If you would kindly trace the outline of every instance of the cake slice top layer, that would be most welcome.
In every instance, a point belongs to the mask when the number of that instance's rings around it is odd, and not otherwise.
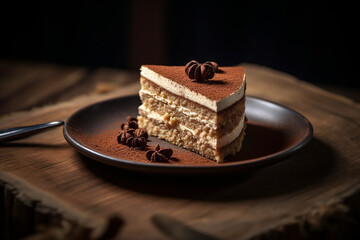
[[[228,67],[220,67],[219,70],[211,80],[201,82],[197,82],[189,79],[185,72],[185,66],[173,66],[151,65],[143,65],[141,68],[141,75],[151,81],[165,89],[175,94],[204,106],[216,112],[219,112],[225,109],[241,99],[245,93],[245,70],[242,66]]]

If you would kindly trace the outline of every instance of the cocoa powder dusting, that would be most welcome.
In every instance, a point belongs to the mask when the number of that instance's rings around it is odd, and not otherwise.
[[[100,131],[99,133],[86,135],[83,133],[75,138],[80,140],[82,144],[101,153],[112,157],[144,163],[151,163],[146,157],[147,150],[153,150],[154,146],[158,144],[162,147],[169,147],[169,143],[166,142],[155,137],[149,137],[148,146],[143,150],[135,148],[129,148],[128,146],[117,143],[117,138],[118,132],[117,128],[110,128]],[[163,164],[180,165],[200,165],[204,166],[209,165],[219,165],[215,161],[211,160],[200,155],[190,151],[171,144],[171,147],[173,151],[172,157],[168,161],[168,163]]]
[[[184,66],[173,66],[151,65],[143,65],[146,67],[161,75],[166,78],[170,79],[175,82],[191,90],[201,94],[212,100],[216,100],[217,101],[227,97],[242,87],[245,74],[245,70],[243,66],[225,67],[220,67],[218,73],[214,75],[211,81],[202,82],[194,81],[190,81],[184,70]]]

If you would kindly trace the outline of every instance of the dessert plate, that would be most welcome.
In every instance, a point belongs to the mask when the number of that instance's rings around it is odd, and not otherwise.
[[[103,163],[129,170],[147,173],[179,175],[186,174],[215,174],[232,173],[252,170],[269,165],[284,159],[302,148],[310,142],[313,134],[312,124],[302,115],[286,107],[261,99],[249,96],[246,97],[246,114],[248,121],[245,137],[241,151],[234,156],[229,157],[225,163],[217,163],[190,151],[176,146],[155,137],[149,137],[148,145],[150,149],[159,143],[160,147],[171,147],[175,153],[168,163],[157,163],[149,162],[146,158],[145,150],[133,149],[117,143],[116,139],[122,122],[126,121],[127,116],[138,116],[138,106],[142,103],[137,95],[136,96],[122,97],[93,104],[76,112],[66,121],[63,133],[68,143],[85,156]]]

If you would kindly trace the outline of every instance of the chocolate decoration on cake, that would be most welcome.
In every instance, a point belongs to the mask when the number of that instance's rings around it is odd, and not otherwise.
[[[216,62],[212,61],[208,61],[206,62],[204,63],[207,64],[205,63],[210,64],[214,67],[215,72],[219,72],[218,65]]]
[[[214,62],[208,62],[201,64],[194,60],[193,60],[186,64],[185,68],[185,72],[190,79],[194,79],[197,81],[205,81],[213,78],[218,67],[218,64]]]
[[[187,74],[190,79],[195,79],[195,70],[199,64],[197,61],[193,60],[191,61],[190,62],[186,64],[185,69],[186,74]]]
[[[164,148],[160,150],[160,149],[159,145],[156,145],[155,148],[155,150],[150,150],[146,152],[146,156],[149,161],[154,162],[168,162],[168,161],[171,157],[173,153],[173,150],[170,148]]]

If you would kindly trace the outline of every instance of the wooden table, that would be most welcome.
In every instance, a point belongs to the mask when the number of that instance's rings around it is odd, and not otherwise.
[[[28,239],[118,239],[173,239],[154,226],[151,220],[154,215],[168,216],[191,228],[219,239],[301,239],[305,238],[324,239],[342,239],[359,237],[360,211],[360,105],[346,98],[331,93],[284,73],[253,64],[245,64],[248,82],[247,94],[270,100],[289,107],[305,115],[314,126],[314,138],[306,148],[280,163],[249,173],[215,179],[181,178],[167,178],[133,173],[103,165],[79,154],[64,140],[61,128],[38,134],[25,139],[0,144],[0,239],[16,239],[24,237]],[[139,90],[138,73],[109,69],[90,69],[35,63],[0,61],[0,129],[55,120],[65,120],[79,108],[105,99],[134,94]]]

